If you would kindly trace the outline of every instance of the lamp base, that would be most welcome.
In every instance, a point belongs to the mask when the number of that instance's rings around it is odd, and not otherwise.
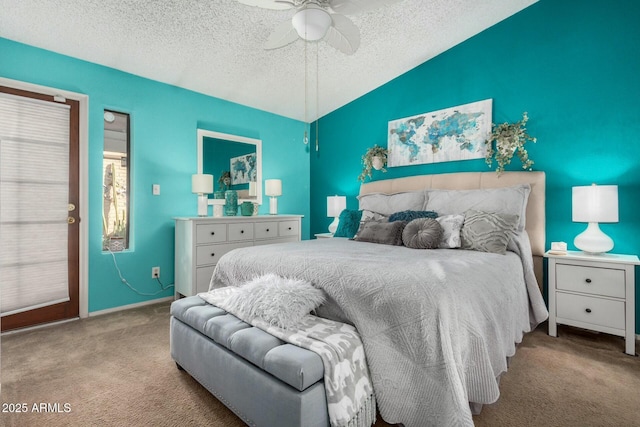
[[[269,202],[270,210],[270,215],[277,215],[277,197],[272,196],[271,198],[270,196],[270,204]]]
[[[592,254],[597,254],[610,251],[614,246],[613,240],[607,235],[600,230],[598,223],[588,223],[587,229],[575,237],[574,244],[576,247],[584,252]]]
[[[329,225],[328,229],[331,234],[334,234],[336,231],[339,224],[339,217],[334,217],[334,218],[333,222]]]
[[[198,216],[202,217],[206,217],[208,214],[208,196],[205,194],[199,194],[198,197]]]

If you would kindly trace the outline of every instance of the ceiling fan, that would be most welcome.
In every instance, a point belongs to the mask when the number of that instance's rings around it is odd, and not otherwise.
[[[264,45],[265,49],[276,49],[287,45],[301,38],[307,41],[316,41],[323,40],[333,47],[348,55],[352,54],[358,49],[360,42],[360,32],[358,28],[346,15],[368,11],[401,0],[237,0],[238,2],[246,5],[275,10],[297,9],[291,20],[285,21],[278,25],[270,35]]]

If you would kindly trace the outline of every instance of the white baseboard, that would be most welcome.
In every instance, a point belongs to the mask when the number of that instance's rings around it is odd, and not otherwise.
[[[116,307],[97,311],[89,312],[89,317],[92,317],[112,313],[125,310],[156,304],[163,302],[171,301],[175,300],[173,296],[168,296],[170,297],[165,297],[148,301],[121,306]]]

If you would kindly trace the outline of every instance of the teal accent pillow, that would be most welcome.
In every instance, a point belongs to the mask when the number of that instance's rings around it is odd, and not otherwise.
[[[334,237],[342,237],[353,238],[357,232],[360,226],[360,222],[362,215],[362,210],[350,210],[345,209],[341,213],[339,217],[339,223],[335,233],[334,232]]]
[[[430,218],[434,219],[438,217],[437,213],[433,211],[420,211],[404,210],[406,211],[395,212],[389,216],[389,222],[398,221],[405,221],[409,222],[415,219],[422,218]]]

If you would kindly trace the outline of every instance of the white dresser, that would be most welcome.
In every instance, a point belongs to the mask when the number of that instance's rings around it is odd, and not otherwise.
[[[301,215],[266,215],[262,216],[208,217],[175,218],[175,286],[176,296],[191,296],[208,290],[209,284],[215,265],[220,257],[233,249],[250,246],[275,243],[292,242],[301,240]]]
[[[640,264],[638,257],[634,255],[621,255],[611,254],[591,255],[580,252],[569,251],[566,255],[553,255],[547,252],[544,256],[549,259],[548,266],[549,301],[549,335],[557,337],[557,324],[564,324],[625,337],[625,353],[635,355],[635,265]]]

